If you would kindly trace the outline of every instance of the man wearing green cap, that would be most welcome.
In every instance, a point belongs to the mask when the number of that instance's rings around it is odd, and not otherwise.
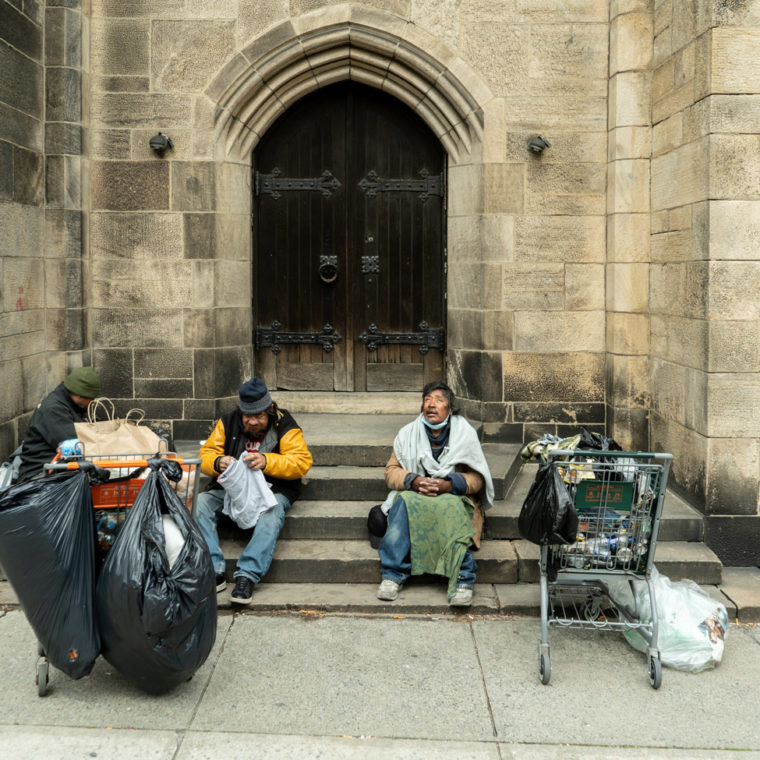
[[[91,367],[81,367],[71,372],[38,406],[33,414],[22,445],[19,481],[27,480],[41,473],[44,464],[52,460],[61,441],[76,437],[74,423],[86,421],[86,411],[92,400],[100,395],[100,379]]]

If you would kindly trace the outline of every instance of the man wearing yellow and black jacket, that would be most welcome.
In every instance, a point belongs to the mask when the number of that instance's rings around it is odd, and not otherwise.
[[[275,497],[277,504],[259,515],[251,538],[238,561],[231,601],[238,604],[250,604],[254,587],[269,570],[276,541],[285,519],[285,514],[300,493],[301,479],[309,470],[313,461],[300,428],[287,410],[278,408],[263,381],[255,376],[240,387],[238,407],[218,420],[213,431],[200,450],[202,472],[212,478],[207,490],[198,496],[196,518],[199,527],[208,545],[216,574],[217,592],[226,589],[225,562],[219,543],[217,528],[218,516],[224,506],[225,492],[218,482],[218,478],[236,460],[241,459],[252,470],[261,470]]]

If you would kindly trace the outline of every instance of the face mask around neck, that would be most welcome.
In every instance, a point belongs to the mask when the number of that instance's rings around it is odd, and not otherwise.
[[[431,424],[423,415],[422,418],[423,423],[431,430],[439,430],[443,428],[448,424],[450,417],[448,417],[440,423],[436,424]]]

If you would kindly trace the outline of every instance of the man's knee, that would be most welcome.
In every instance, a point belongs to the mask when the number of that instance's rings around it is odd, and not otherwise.
[[[224,504],[209,492],[204,492],[198,495],[196,505],[196,515],[216,519],[216,514]]]

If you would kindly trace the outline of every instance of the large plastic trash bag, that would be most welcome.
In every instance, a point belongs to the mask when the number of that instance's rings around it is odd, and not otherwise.
[[[727,611],[724,605],[707,594],[692,580],[672,581],[652,567],[651,576],[659,625],[657,642],[663,665],[676,669],[697,672],[713,667],[721,661],[728,627]],[[634,592],[637,611],[642,622],[651,623],[651,608],[648,588],[646,582],[637,582]],[[648,652],[648,644],[641,634],[633,629],[625,632],[625,637],[631,646],[642,652]]]
[[[126,520],[107,557],[97,584],[96,603],[104,656],[119,672],[141,689],[151,693],[162,693],[189,679],[208,657],[216,638],[217,608],[214,570],[206,543],[185,507],[165,478],[163,473],[176,482],[183,475],[178,463],[166,460],[150,460],[151,471],[128,513]],[[163,522],[164,514],[172,517],[185,542],[171,567],[167,553]]]
[[[71,677],[77,679],[89,674],[100,651],[100,640],[96,624],[94,595],[95,579],[94,529],[92,500],[88,475],[81,470],[72,474],[67,472],[36,479],[11,487],[0,496],[0,563],[16,593],[28,620],[50,663]]]
[[[533,483],[524,501],[518,519],[518,527],[521,537],[538,545],[559,544],[571,544],[575,542],[578,528],[578,517],[571,496],[556,467],[548,462],[539,467]]]

